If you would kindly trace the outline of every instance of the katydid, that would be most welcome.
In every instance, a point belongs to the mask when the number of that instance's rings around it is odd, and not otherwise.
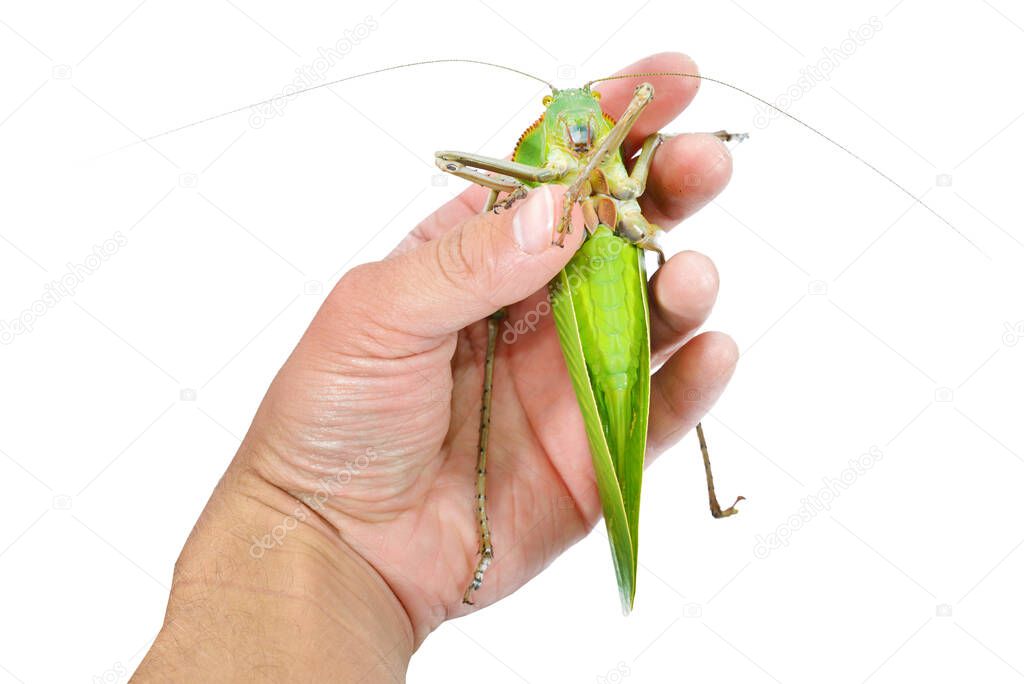
[[[657,132],[645,140],[629,172],[620,148],[627,134],[655,93],[650,83],[640,82],[628,106],[617,120],[603,113],[593,83],[621,79],[641,79],[657,76],[697,79],[721,85],[747,96],[800,125],[859,161],[912,199],[953,230],[960,231],[925,202],[863,158],[815,128],[749,91],[713,77],[679,72],[651,72],[615,75],[590,81],[579,88],[559,90],[545,80],[515,68],[475,59],[443,58],[386,67],[297,90],[294,95],[383,72],[429,64],[469,63],[512,72],[545,84],[552,92],[543,99],[544,113],[522,134],[510,160],[456,152],[437,152],[436,163],[444,171],[491,190],[482,211],[505,211],[534,187],[551,182],[567,186],[561,219],[551,240],[559,246],[571,228],[571,210],[580,203],[587,233],[582,246],[549,286],[551,305],[565,361],[584,421],[624,612],[631,611],[636,589],[639,501],[646,445],[651,373],[649,315],[644,251],[655,251],[660,266],[665,260],[656,240],[661,229],[644,218],[637,199],[643,194],[649,170],[658,147],[668,136]],[[495,555],[486,508],[486,476],[494,361],[503,309],[489,317],[483,377],[475,500],[480,539],[479,560],[462,598],[469,605]],[[695,429],[704,463],[711,513],[717,518],[736,514],[736,503],[723,510],[716,498],[707,445],[699,422]],[[274,101],[273,97],[139,140],[143,142]],[[720,131],[714,134],[726,140],[742,140],[747,136]]]
[[[646,448],[651,369],[645,249],[657,252],[660,264],[665,260],[655,240],[660,229],[645,219],[636,200],[643,194],[653,157],[665,136],[657,132],[647,137],[631,172],[626,170],[620,148],[631,127],[654,96],[653,86],[642,82],[618,122],[602,112],[598,93],[588,88],[555,90],[543,99],[544,113],[521,137],[510,161],[457,152],[437,152],[437,164],[441,169],[491,189],[485,211],[507,208],[530,188],[547,182],[567,185],[562,218],[552,239],[560,245],[571,226],[572,205],[581,202],[587,235],[579,251],[549,286],[552,309],[567,368],[582,412],[613,557],[623,610],[628,613],[633,605],[637,569],[640,491]],[[480,560],[462,600],[470,604],[494,555],[486,512],[486,467],[497,316],[489,320],[479,444],[477,507],[481,541]],[[735,504],[723,511],[715,498],[709,460],[701,434],[711,509],[716,518],[735,514]],[[719,132],[725,141],[740,136]],[[509,193],[501,203],[497,202],[501,192]]]

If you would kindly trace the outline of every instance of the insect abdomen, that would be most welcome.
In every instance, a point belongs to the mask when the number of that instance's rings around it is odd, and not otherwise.
[[[645,452],[649,401],[649,340],[646,277],[642,253],[637,246],[614,234],[608,226],[600,223],[552,284],[552,308],[570,377],[579,401],[593,460],[624,606],[629,610],[635,587],[640,492]]]
[[[587,338],[586,365],[603,419],[605,435],[613,454],[623,454],[635,421],[636,405],[633,395],[639,388],[639,371],[642,355],[647,352],[638,345],[646,344],[645,336],[637,334],[637,326],[645,324],[646,313],[642,296],[638,290],[642,281],[637,275],[637,248],[624,239],[613,234],[608,227],[601,225],[588,238],[571,263],[569,269],[573,298],[576,302],[581,330]]]
[[[627,250],[631,252],[634,248],[602,226],[586,243],[582,249],[584,266],[588,273],[587,286],[580,294],[589,300],[590,325],[597,353],[588,359],[594,381],[607,391],[628,389],[631,372],[636,366],[636,339],[630,335],[630,324],[637,312],[632,310],[627,301],[628,289],[625,282],[626,271],[623,251]]]

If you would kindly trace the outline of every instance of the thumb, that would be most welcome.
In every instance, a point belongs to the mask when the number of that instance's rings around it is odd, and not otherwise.
[[[546,285],[568,262],[582,241],[583,225],[566,237],[564,249],[552,244],[551,237],[563,210],[564,188],[557,186],[538,186],[508,212],[477,214],[434,240],[400,256],[352,269],[332,297],[343,296],[348,301],[373,303],[365,312],[370,320],[388,331],[429,338],[450,334],[486,317],[503,307],[525,299]]]

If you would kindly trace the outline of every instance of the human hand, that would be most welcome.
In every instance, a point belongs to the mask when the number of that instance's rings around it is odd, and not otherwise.
[[[582,228],[569,235],[564,250],[549,243],[561,204],[561,188],[537,188],[507,213],[480,214],[487,191],[473,186],[420,223],[387,259],[353,268],[337,284],[270,388],[230,472],[251,474],[260,485],[247,484],[245,498],[274,497],[273,509],[288,512],[280,496],[290,496],[304,512],[298,525],[331,540],[315,554],[320,562],[332,563],[331,554],[357,559],[355,566],[380,577],[406,613],[416,646],[443,621],[473,609],[460,603],[476,562],[480,542],[474,508],[478,430],[487,316],[507,306],[509,326],[502,325],[495,365],[487,496],[496,557],[475,597],[478,605],[488,605],[519,588],[590,529],[602,513],[582,421],[548,309],[546,285],[568,261],[582,240]],[[720,333],[694,334],[710,313],[718,288],[717,272],[706,257],[688,251],[671,257],[650,282],[653,364],[663,364],[652,380],[648,461],[690,431],[721,393],[738,358],[734,342]],[[731,175],[731,158],[725,146],[711,134],[687,134],[668,139],[658,151],[641,204],[646,217],[667,229],[692,214],[721,191]],[[657,96],[633,129],[624,147],[628,158],[647,135],[672,121],[696,95],[698,80],[651,76]],[[641,61],[624,71],[697,71],[685,55],[661,54]],[[604,84],[602,105],[612,117],[621,113],[636,84],[624,79]],[[292,537],[250,559],[286,552]],[[516,321],[535,322],[527,332],[516,333]]]
[[[480,548],[473,501],[486,323],[479,322],[501,306],[510,306],[496,359],[489,461],[488,502],[497,555],[477,598],[484,605],[514,591],[589,530],[601,513],[582,423],[550,316],[545,316],[546,283],[564,266],[581,240],[581,229],[573,233],[565,250],[550,246],[551,227],[561,203],[558,189],[536,190],[511,213],[480,215],[486,191],[473,187],[426,219],[386,260],[354,268],[340,281],[272,388],[255,425],[269,448],[255,467],[270,481],[299,496],[326,490],[321,515],[381,574],[406,608],[420,638],[447,618],[467,611],[459,602]],[[650,427],[650,455],[658,454],[690,430],[721,392],[737,356],[733,344],[723,335],[705,334],[680,347],[706,318],[718,287],[713,264],[693,252],[673,257],[652,281],[652,334],[655,360],[666,364],[653,379]],[[727,150],[713,135],[672,137],[659,151],[642,207],[649,219],[668,228],[688,215],[722,189],[732,170]],[[653,78],[657,97],[630,134],[627,155],[650,133],[675,118],[697,92],[695,79]],[[630,67],[630,71],[694,71],[696,67],[681,55],[661,55]],[[601,103],[615,117],[631,96],[635,85],[627,80],[607,83]],[[339,482],[322,486],[324,476],[342,468],[352,471]],[[516,335],[515,322],[536,319],[536,330]],[[685,393],[698,388],[703,401],[684,402]]]

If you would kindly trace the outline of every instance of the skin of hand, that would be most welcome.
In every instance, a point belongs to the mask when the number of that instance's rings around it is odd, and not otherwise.
[[[583,426],[546,301],[546,284],[567,263],[583,238],[579,227],[568,236],[564,250],[550,244],[561,203],[562,188],[538,187],[506,213],[480,214],[486,192],[474,186],[429,216],[385,260],[356,267],[341,278],[272,384],[239,451],[192,532],[177,564],[164,626],[135,679],[242,677],[273,680],[319,676],[366,681],[402,680],[410,655],[440,623],[508,596],[589,531],[600,517],[600,505]],[[717,271],[705,256],[687,251],[673,256],[650,282],[653,363],[661,366],[652,379],[648,461],[688,433],[723,391],[739,356],[732,340],[721,333],[694,334],[710,313],[718,288]],[[667,229],[690,215],[722,191],[731,174],[731,155],[718,139],[705,133],[670,137],[658,151],[641,204],[646,217]],[[472,607],[460,603],[478,557],[479,541],[474,499],[486,318],[505,305],[509,313],[500,330],[494,377],[487,498],[496,556]],[[627,158],[651,132],[671,122],[696,96],[698,80],[651,76],[656,95],[625,143]],[[696,73],[697,66],[684,54],[664,53],[641,60],[620,72],[671,71]],[[615,117],[625,107],[636,83],[624,79],[603,84],[602,107]]]

